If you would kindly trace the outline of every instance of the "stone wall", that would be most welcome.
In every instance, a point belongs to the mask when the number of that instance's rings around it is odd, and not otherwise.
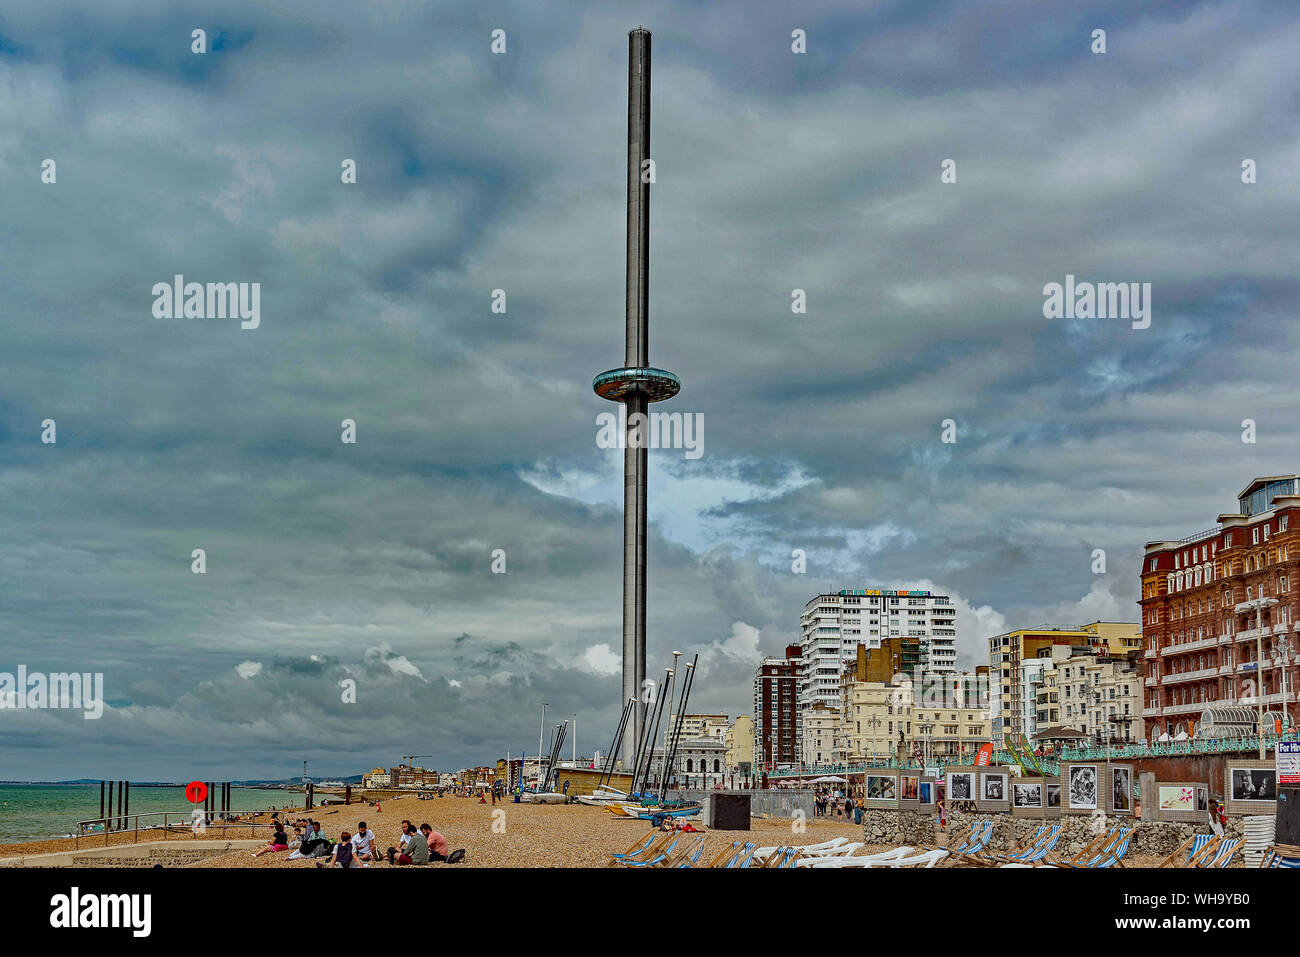
[[[1029,846],[1042,823],[1060,824],[1064,830],[1054,852],[1064,856],[1077,854],[1101,833],[1118,826],[1136,827],[1128,852],[1132,856],[1168,856],[1194,834],[1208,832],[1208,824],[1155,821],[1136,821],[1128,817],[1069,815],[1047,820],[1015,817],[1005,814],[975,812],[971,801],[971,808],[955,808],[948,814],[946,834],[939,829],[937,812],[929,811],[867,809],[863,815],[863,840],[869,844],[890,846],[941,847],[951,842],[954,846],[969,834],[976,821],[993,820],[994,826],[988,848],[1004,852],[1015,845]],[[1243,818],[1229,818],[1226,835],[1235,839],[1243,837]]]

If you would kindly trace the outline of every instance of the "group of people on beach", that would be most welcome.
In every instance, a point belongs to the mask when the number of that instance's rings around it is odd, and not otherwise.
[[[274,814],[270,825],[274,830],[269,843],[253,854],[254,858],[270,853],[282,852],[294,848],[288,859],[316,858],[316,867],[362,868],[378,857],[385,857],[389,865],[419,865],[434,862],[455,862],[464,856],[463,851],[451,852],[444,836],[425,823],[416,828],[410,820],[403,820],[398,841],[381,854],[374,845],[377,837],[364,821],[359,821],[356,833],[342,831],[337,843],[330,841],[323,831],[320,822],[304,818],[293,822],[294,840],[290,841],[283,822]]]
[[[859,799],[846,795],[841,791],[817,790],[814,795],[814,817],[825,817],[832,816],[846,819],[854,815],[854,811],[864,807],[863,802]]]

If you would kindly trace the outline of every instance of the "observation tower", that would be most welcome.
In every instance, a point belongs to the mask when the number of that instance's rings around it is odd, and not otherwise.
[[[646,417],[649,403],[670,399],[680,391],[680,380],[671,373],[650,366],[648,297],[650,184],[642,169],[650,158],[650,98],[651,34],[639,27],[629,33],[625,352],[624,366],[601,373],[593,380],[593,390],[601,397],[627,406],[627,439]],[[641,693],[646,674],[646,572],[647,454],[644,442],[625,441],[622,674],[622,705],[632,698],[637,702],[624,733],[621,754],[626,768],[641,739],[646,706]]]

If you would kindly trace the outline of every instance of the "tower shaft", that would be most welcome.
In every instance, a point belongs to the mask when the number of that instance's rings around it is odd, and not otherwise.
[[[643,182],[643,166],[650,157],[650,81],[651,43],[649,31],[639,29],[629,33],[627,193],[626,266],[626,367],[638,369],[648,367],[649,192],[649,182]],[[642,690],[646,675],[646,601],[647,450],[628,440],[625,447],[622,668],[624,701],[631,697],[637,702],[625,733],[622,752],[629,760],[642,737],[646,708]],[[635,391],[625,397],[629,434],[648,410],[647,395]]]

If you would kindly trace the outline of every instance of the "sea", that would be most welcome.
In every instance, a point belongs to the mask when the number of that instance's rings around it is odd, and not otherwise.
[[[0,784],[0,844],[69,836],[78,822],[100,817],[100,787],[98,783],[90,785],[72,784]],[[186,821],[194,806],[185,798],[184,786],[152,787],[133,785],[129,793],[131,815],[159,811],[176,811],[178,816],[168,818],[169,823]],[[276,789],[234,787],[231,798],[232,811],[246,811],[301,806],[303,798],[299,792]],[[162,822],[159,817],[141,819],[141,826]]]

